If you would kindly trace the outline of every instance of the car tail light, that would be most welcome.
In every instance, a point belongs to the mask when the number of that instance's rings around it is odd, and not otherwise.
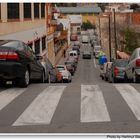
[[[114,75],[117,76],[119,72],[119,69],[115,67],[114,70]]]
[[[15,52],[0,52],[0,59],[14,60],[19,60],[19,57],[17,53]]]
[[[137,59],[136,62],[136,66],[139,67],[140,67],[140,59]]]

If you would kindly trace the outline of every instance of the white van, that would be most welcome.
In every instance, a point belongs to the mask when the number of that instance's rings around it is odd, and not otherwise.
[[[76,50],[73,50],[69,52],[69,57],[73,57],[76,61],[77,63],[78,61],[78,54]]]

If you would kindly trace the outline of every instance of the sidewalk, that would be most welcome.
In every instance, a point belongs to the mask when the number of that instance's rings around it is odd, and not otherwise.
[[[72,48],[71,44],[66,51],[66,57],[64,59],[64,56],[62,56],[59,62],[58,63],[58,64],[63,65],[66,60],[68,57],[68,52],[72,49],[71,46]]]

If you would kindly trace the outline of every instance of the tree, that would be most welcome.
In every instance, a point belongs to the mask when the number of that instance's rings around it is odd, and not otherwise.
[[[137,10],[139,7],[139,5],[137,4],[131,4],[130,7],[130,9]]]
[[[81,27],[83,30],[91,29],[95,29],[96,28],[95,25],[94,25],[89,21],[85,22],[84,21]]]
[[[137,35],[134,30],[134,29],[127,27],[124,32],[125,36],[125,41],[126,45],[125,50],[128,54],[131,54],[134,50],[135,49],[139,47],[138,39]]]

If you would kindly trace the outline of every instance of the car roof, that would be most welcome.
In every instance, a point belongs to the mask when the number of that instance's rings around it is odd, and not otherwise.
[[[12,46],[17,47],[21,45],[19,43],[21,42],[17,40],[0,40],[0,46],[5,46],[10,47]]]
[[[77,51],[75,50],[73,50],[68,53],[77,53]]]

